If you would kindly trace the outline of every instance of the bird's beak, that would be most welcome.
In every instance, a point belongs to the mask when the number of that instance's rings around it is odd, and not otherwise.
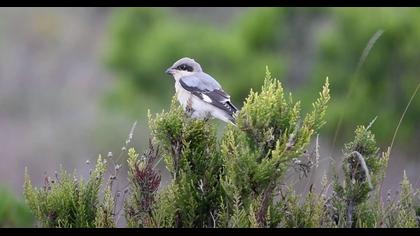
[[[174,70],[172,68],[168,68],[165,72],[167,74],[172,75]]]

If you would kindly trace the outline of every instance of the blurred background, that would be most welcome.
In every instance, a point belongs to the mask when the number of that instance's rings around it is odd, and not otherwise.
[[[45,174],[50,175],[61,167],[86,175],[90,167],[85,164],[86,160],[95,161],[99,153],[106,156],[108,152],[119,153],[134,121],[138,121],[132,145],[142,152],[146,146],[149,135],[147,120],[148,109],[153,113],[168,109],[174,92],[173,79],[164,73],[165,69],[178,59],[185,56],[195,58],[209,74],[216,78],[231,95],[234,104],[240,108],[250,89],[259,90],[263,82],[266,64],[274,77],[281,80],[284,87],[302,102],[304,112],[309,110],[328,75],[332,98],[327,114],[327,124],[320,133],[322,171],[310,181],[319,181],[320,176],[331,167],[329,159],[342,160],[341,149],[344,143],[352,140],[356,125],[368,125],[373,118],[378,117],[372,128],[382,149],[389,146],[395,129],[409,99],[420,79],[420,8],[0,8],[0,226],[28,226],[33,221],[22,201],[22,187],[25,167],[29,167],[29,173],[35,185],[41,185]],[[398,132],[383,189],[398,190],[404,169],[414,187],[420,188],[420,95],[413,101]],[[370,39],[380,29],[383,33],[373,46],[356,74],[359,60]],[[335,139],[337,123],[342,115],[342,123]],[[221,130],[225,125],[213,120]]]

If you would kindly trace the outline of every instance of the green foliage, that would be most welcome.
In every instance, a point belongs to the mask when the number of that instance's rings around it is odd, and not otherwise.
[[[301,119],[299,102],[294,102],[291,93],[286,99],[280,82],[272,77],[267,68],[265,81],[260,92],[251,92],[238,116],[238,127],[228,126],[221,140],[217,141],[215,129],[209,122],[188,118],[173,98],[170,111],[157,114],[154,118],[149,112],[149,123],[154,143],[162,148],[162,155],[173,178],[173,182],[158,194],[151,220],[155,225],[166,226],[170,223],[176,227],[255,227],[278,226],[280,219],[279,214],[275,211],[274,190],[281,179],[282,175],[291,164],[291,160],[302,155],[305,147],[309,144],[310,138],[324,123],[325,110],[329,98],[328,79],[319,98],[313,105],[313,111]],[[316,204],[311,200],[311,204]]]
[[[95,227],[98,228],[112,228],[116,227],[114,215],[115,215],[114,204],[114,199],[112,195],[112,190],[110,185],[108,185],[104,193],[103,201],[99,206],[96,213],[95,222]]]
[[[154,203],[161,178],[160,176],[153,167],[154,163],[159,156],[158,150],[154,148],[152,144],[150,144],[149,151],[143,155],[139,161],[138,157],[139,155],[134,148],[129,149],[128,156],[129,177],[130,193],[127,199],[125,207],[126,211],[126,218],[129,226],[134,227],[152,227],[154,224],[152,215]]]
[[[19,227],[32,227],[34,222],[34,218],[32,216],[30,211],[24,202],[23,202],[15,196],[9,190],[4,187],[0,187],[0,228]]]
[[[57,175],[54,180],[50,177],[45,177],[44,186],[41,188],[33,187],[28,174],[25,170],[25,175],[24,194],[29,207],[43,227],[91,227],[103,225],[95,221],[98,219],[105,219],[105,214],[98,218],[96,216],[99,202],[98,195],[102,181],[103,175],[106,169],[106,161],[99,157],[95,169],[92,173],[88,181],[79,180],[75,177],[62,170],[59,176]],[[101,212],[107,209],[107,200],[105,197],[105,203],[101,207]]]
[[[418,227],[418,223],[417,222],[415,209],[413,205],[413,192],[412,187],[406,175],[405,170],[404,172],[403,179],[401,183],[401,192],[400,201],[398,205],[398,207],[395,213],[396,213],[397,217],[395,227],[402,228],[411,228]]]
[[[258,223],[262,226],[267,224],[265,216],[273,196],[273,191],[281,179],[283,174],[291,164],[293,159],[301,156],[311,137],[324,123],[325,110],[329,99],[328,79],[327,79],[319,98],[313,105],[313,110],[302,119],[300,115],[300,102],[294,102],[291,93],[286,99],[280,82],[272,77],[267,68],[265,81],[260,92],[251,92],[238,116],[238,129],[231,127],[227,131],[222,141],[221,150],[225,160],[227,178],[221,180],[226,192],[238,191],[246,209],[250,207],[251,199],[258,195],[263,203],[258,211]]]
[[[285,213],[283,217],[284,227],[299,228],[315,228],[322,227],[322,220],[328,220],[324,212],[324,206],[325,200],[319,196],[311,192],[310,191],[306,197],[307,198],[303,198],[303,204],[299,200],[303,197],[292,192],[287,195],[287,199],[284,200],[284,205],[282,209]]]
[[[380,201],[380,198],[375,199],[369,199],[375,201],[368,202],[371,191],[376,189],[378,182],[382,181],[389,157],[389,152],[378,155],[379,149],[376,143],[374,134],[368,129],[373,125],[374,119],[368,127],[362,126],[358,126],[355,131],[355,135],[354,140],[344,145],[344,152],[345,158],[343,162],[343,168],[344,178],[341,184],[337,176],[334,181],[334,185],[333,206],[336,210],[335,215],[339,218],[337,224],[340,227],[374,227],[378,225],[378,221],[380,209],[377,208],[378,204],[373,203]]]
[[[205,121],[201,120],[187,118],[183,111],[176,103],[175,98],[173,100],[170,111],[159,114],[154,118],[149,114],[149,122],[153,137],[156,143],[162,147],[164,158],[175,181],[173,187],[177,192],[173,203],[177,209],[175,213],[175,225],[179,227],[183,226],[188,227],[210,227],[214,223],[212,217],[216,212],[216,208],[219,204],[221,192],[220,183],[218,177],[221,173],[222,163],[220,152],[217,147],[217,142],[215,128]]]
[[[387,207],[381,201],[380,190],[390,153],[389,149],[380,155],[374,134],[370,130],[373,122],[367,126],[357,126],[353,140],[344,145],[342,171],[334,176],[332,194],[327,197],[324,191],[330,184],[325,176],[322,182],[322,190],[320,194],[310,185],[308,193],[297,194],[283,177],[290,168],[308,173],[319,159],[318,140],[315,149],[315,155],[308,155],[307,150],[312,137],[324,125],[327,106],[330,99],[328,78],[312,106],[312,110],[303,116],[299,101],[295,102],[291,93],[286,96],[281,83],[266,69],[264,84],[259,92],[251,91],[237,115],[237,126],[228,124],[220,139],[216,134],[216,127],[211,121],[188,118],[174,97],[169,111],[152,115],[149,111],[149,124],[151,136],[148,150],[142,156],[133,148],[128,149],[127,155],[128,187],[124,189],[123,208],[128,227],[414,227],[418,227],[411,185],[404,174],[400,201]],[[113,196],[113,183],[118,180],[117,175],[121,165],[116,165],[114,174],[110,176],[108,184],[103,185],[104,173],[109,171],[106,161],[99,157],[95,168],[86,183],[63,171],[53,179],[46,177],[44,186],[39,189],[32,186],[29,176],[25,173],[24,193],[28,206],[43,227],[117,227],[119,214],[116,207],[117,195]],[[161,186],[161,175],[155,168],[160,160],[164,161],[172,178],[167,186]],[[134,125],[122,153],[131,139]],[[302,157],[308,157],[309,161],[303,164]],[[100,199],[101,188],[104,194]]]
[[[381,223],[386,227],[393,228],[411,228],[420,227],[420,223],[418,220],[418,215],[416,215],[416,207],[414,203],[414,195],[418,194],[418,190],[413,190],[404,170],[403,180],[401,182],[401,190],[399,193],[399,198],[391,199],[390,191],[388,193],[387,206],[383,207],[381,219]]]

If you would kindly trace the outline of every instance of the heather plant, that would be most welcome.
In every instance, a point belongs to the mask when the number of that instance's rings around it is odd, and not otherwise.
[[[264,84],[260,92],[251,92],[238,116],[238,128],[228,127],[220,145],[225,162],[225,170],[226,176],[220,180],[226,195],[224,202],[228,207],[233,205],[234,201],[241,201],[244,211],[248,214],[255,214],[256,223],[262,227],[267,226],[268,211],[273,208],[274,191],[280,182],[283,175],[294,159],[302,156],[305,148],[309,143],[311,137],[324,123],[324,118],[326,107],[329,98],[328,78],[326,81],[320,96],[313,105],[313,110],[302,119],[300,112],[300,101],[294,102],[291,94],[285,96],[283,88],[280,82],[272,77],[267,68]],[[248,212],[252,208],[254,212]]]
[[[161,177],[154,167],[154,163],[159,155],[159,150],[150,143],[150,149],[139,159],[139,155],[134,148],[130,148],[128,152],[128,159],[129,189],[130,193],[125,204],[125,216],[130,227],[150,227],[155,226],[154,220],[152,215],[156,196],[159,185],[160,185]]]
[[[389,204],[385,211],[384,223],[387,227],[394,228],[410,228],[419,227],[420,223],[419,221],[420,215],[416,212],[413,200],[414,200],[413,196],[418,194],[418,190],[414,191],[406,175],[404,170],[403,179],[401,185],[401,190],[398,195],[399,195],[399,199],[395,200]]]
[[[369,198],[376,198],[375,201],[380,201],[380,196],[372,196],[379,183],[383,180],[384,174],[389,156],[389,152],[379,153],[379,149],[377,146],[374,135],[369,129],[372,125],[374,121],[366,127],[364,126],[358,126],[355,131],[355,135],[354,140],[344,145],[343,153],[345,157],[342,164],[343,176],[341,181],[337,173],[333,182],[334,189],[332,199],[332,203],[333,213],[337,226],[342,227],[355,227],[356,225],[360,227],[373,227],[377,225],[378,209],[374,209],[375,204],[368,204]]]
[[[330,98],[328,77],[309,113],[303,114],[300,101],[294,99],[291,93],[286,93],[280,81],[272,77],[267,67],[263,85],[258,92],[251,91],[237,115],[237,126],[227,125],[219,137],[214,122],[189,118],[173,97],[170,109],[154,115],[148,113],[151,135],[148,149],[141,155],[133,148],[127,147],[132,138],[134,125],[120,155],[115,161],[111,153],[105,161],[100,155],[87,181],[70,174],[63,170],[54,178],[46,177],[44,187],[33,187],[27,172],[25,176],[24,193],[27,204],[42,227],[119,227],[119,219],[123,214],[128,227],[418,227],[414,197],[417,193],[410,184],[408,178],[404,174],[401,193],[393,202],[382,202],[380,192],[391,149],[381,153],[371,129],[373,122],[367,126],[357,126],[353,140],[344,145],[343,152],[344,159],[332,179],[323,178],[321,192],[310,185],[308,193],[298,193],[286,179],[285,174],[290,170],[305,181],[311,171],[315,171],[320,159],[318,137],[313,151],[309,151],[309,144],[325,123],[326,110]],[[161,183],[161,171],[156,168],[162,160],[171,178],[166,186]],[[127,185],[119,189],[121,165],[127,166]],[[332,194],[324,191],[329,185],[333,185]],[[127,156],[127,161],[121,161],[122,156]],[[104,173],[111,173],[108,179]]]
[[[99,197],[99,193],[103,176],[106,170],[106,161],[99,156],[95,168],[87,181],[77,178],[75,173],[72,175],[63,170],[56,174],[55,177],[46,176],[44,180],[44,184],[41,188],[33,187],[26,169],[25,173],[24,194],[28,205],[39,222],[44,227],[92,227],[102,225],[96,220],[107,219],[106,212],[108,199],[105,198],[104,202],[100,204]]]
[[[152,132],[153,140],[162,147],[162,154],[168,168],[173,178],[173,183],[167,187],[169,188],[165,193],[176,193],[171,204],[174,204],[176,211],[172,213],[175,227],[214,227],[214,217],[223,194],[219,178],[221,177],[223,168],[223,160],[218,146],[215,127],[208,122],[201,120],[188,118],[183,111],[177,104],[177,102],[173,99],[170,111],[161,113],[153,117],[149,114],[149,121]],[[156,214],[163,214],[159,212]],[[160,196],[166,198],[166,196]]]

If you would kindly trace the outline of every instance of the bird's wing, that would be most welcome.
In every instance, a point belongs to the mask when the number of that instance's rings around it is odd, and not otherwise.
[[[189,87],[195,87],[200,89],[201,90],[207,90],[222,89],[220,84],[213,78],[209,75],[203,72],[197,72],[199,73],[195,73],[192,75],[186,76],[182,78],[183,82]]]
[[[226,112],[232,116],[238,109],[232,104],[230,100],[230,96],[226,93],[222,89],[218,82],[208,75],[205,74],[206,78],[201,77],[201,75],[193,75],[184,77],[181,79],[179,81],[182,87],[205,102],[209,103],[222,110]]]

